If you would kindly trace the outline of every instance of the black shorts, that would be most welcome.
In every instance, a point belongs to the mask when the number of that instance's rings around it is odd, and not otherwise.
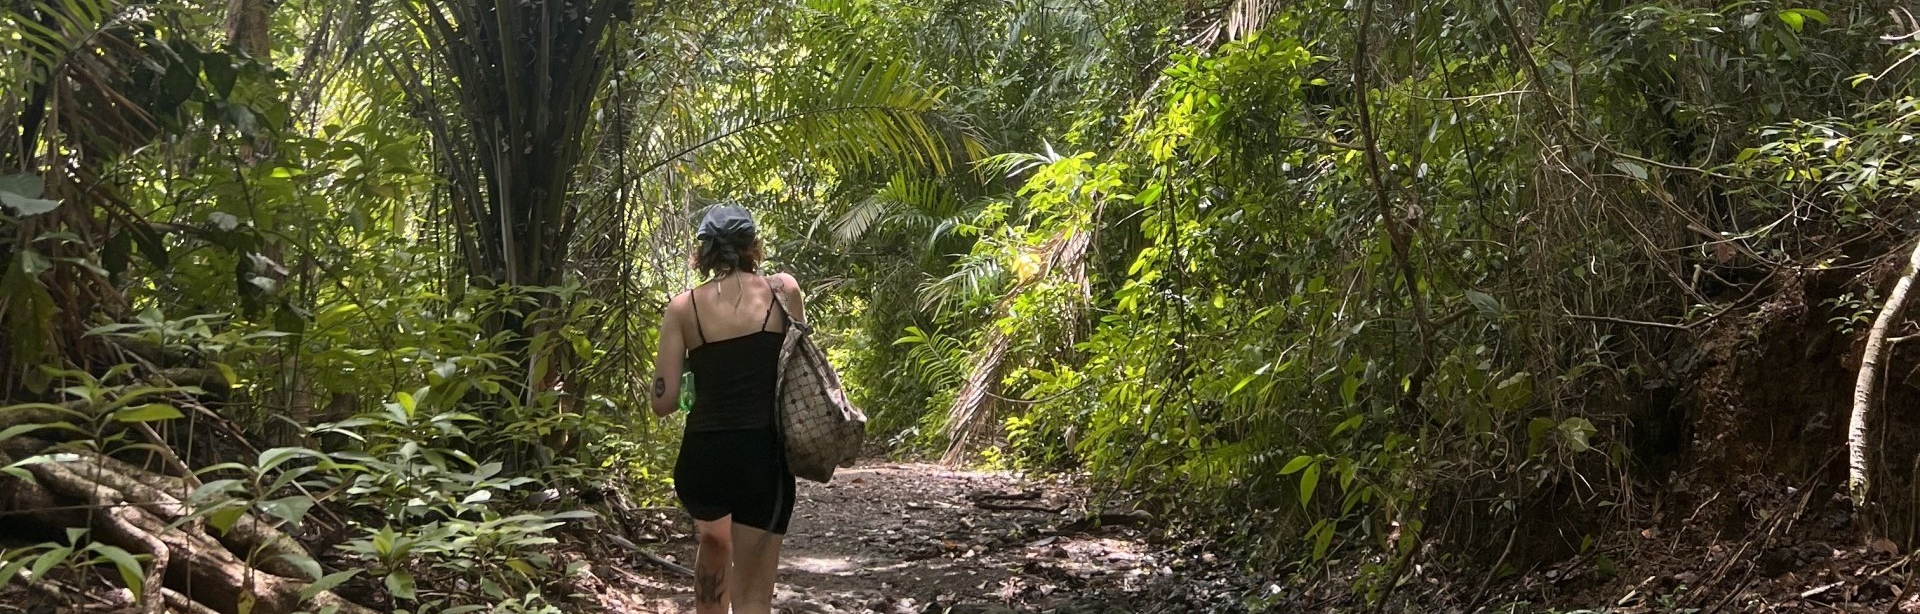
[[[786,533],[796,494],[796,480],[784,463],[784,451],[773,429],[686,433],[673,472],[675,494],[690,514],[699,521],[714,521],[732,515],[732,522],[778,534]]]

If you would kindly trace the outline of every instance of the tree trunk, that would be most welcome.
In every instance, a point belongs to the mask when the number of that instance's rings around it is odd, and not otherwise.
[[[453,187],[463,252],[481,262],[468,264],[474,286],[484,288],[559,286],[564,280],[580,206],[570,193],[593,113],[592,103],[608,76],[610,39],[616,17],[630,15],[628,0],[556,0],[528,3],[466,0],[424,4],[416,22],[451,77],[465,123],[464,139],[447,138],[441,145],[454,175],[465,183]],[[552,368],[551,359],[536,354],[530,340],[549,324],[528,321],[534,306],[519,305],[487,322],[490,332],[506,334],[502,352],[519,367],[509,386],[524,403],[541,392],[533,374]],[[552,297],[538,294],[539,307],[560,307]]]
[[[1887,344],[1887,333],[1899,319],[1917,271],[1920,271],[1920,244],[1916,244],[1907,264],[1870,329],[1857,376],[1848,436],[1849,466],[1848,488],[1856,511],[1865,507],[1871,482],[1867,449],[1868,415],[1875,401],[1875,389],[1878,373]]]
[[[270,33],[270,26],[273,7],[269,0],[229,0],[227,11],[226,32],[229,44],[264,64],[269,63],[271,54]]]
[[[1010,337],[995,325],[979,361],[958,394],[950,411],[947,427],[949,444],[941,462],[951,465],[964,459],[969,442],[984,428],[984,423],[991,414],[992,398],[991,391],[1001,376],[1001,369],[1010,346]]]
[[[985,429],[985,424],[991,416],[994,397],[992,390],[998,385],[1011,344],[1011,336],[995,325],[979,360],[967,379],[949,411],[947,429],[949,444],[941,462],[955,465],[963,459],[971,441]],[[1011,298],[1030,285],[1059,272],[1067,282],[1080,286],[1084,295],[1086,288],[1085,259],[1092,241],[1092,231],[1074,226],[1063,231],[1053,239],[1054,250],[1049,257],[1046,270],[1015,289],[1001,304],[1002,313],[1011,302]],[[1075,314],[1064,314],[1059,324],[1063,327],[1074,326]],[[1096,206],[1091,219],[1098,220],[1103,208]],[[1098,222],[1091,222],[1084,225],[1091,229]]]

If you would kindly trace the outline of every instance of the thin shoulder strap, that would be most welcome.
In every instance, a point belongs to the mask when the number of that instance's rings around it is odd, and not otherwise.
[[[704,335],[704,331],[700,321],[699,310],[697,303],[697,293],[698,285],[688,292],[690,302],[696,325],[696,331],[703,345],[707,343],[707,339]]]
[[[771,316],[776,308],[781,309],[784,313],[784,305],[781,300],[778,280],[770,276],[765,277],[770,293],[770,301],[760,329],[764,331],[770,322]]]

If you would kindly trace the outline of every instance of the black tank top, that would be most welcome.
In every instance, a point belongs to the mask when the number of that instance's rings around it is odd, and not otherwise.
[[[686,432],[705,432],[773,429],[779,353],[784,339],[784,331],[766,330],[778,305],[777,297],[770,296],[769,308],[759,331],[717,341],[708,341],[701,326],[695,292],[690,292],[697,334],[703,344],[688,351],[687,364],[694,377],[694,400],[687,419]]]

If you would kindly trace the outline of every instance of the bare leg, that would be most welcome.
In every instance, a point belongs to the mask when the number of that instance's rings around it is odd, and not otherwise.
[[[697,614],[729,614],[729,586],[731,573],[729,569],[733,567],[733,533],[738,530],[727,516],[712,522],[695,521],[699,544],[695,565],[695,610]]]
[[[783,536],[759,529],[738,524],[732,525],[735,614],[770,614],[778,562]]]

